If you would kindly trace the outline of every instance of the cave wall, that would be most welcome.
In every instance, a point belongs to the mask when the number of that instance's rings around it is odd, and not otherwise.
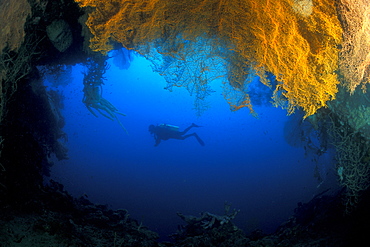
[[[63,137],[63,129],[64,122],[51,100],[50,96],[43,85],[43,74],[38,70],[38,66],[43,66],[47,69],[53,66],[68,65],[84,62],[88,56],[83,47],[84,39],[81,34],[82,28],[78,19],[84,14],[73,0],[58,0],[54,1],[42,0],[29,0],[27,1],[20,1],[15,4],[8,4],[3,1],[0,5],[0,16],[7,27],[11,27],[16,30],[20,30],[20,35],[16,36],[10,30],[6,39],[2,39],[0,58],[0,167],[0,204],[6,204],[10,203],[24,207],[38,193],[42,192],[44,177],[48,175],[48,170],[52,164],[50,157],[55,156],[59,159],[67,158],[66,150],[61,141]],[[16,15],[20,9],[29,11],[22,11],[22,15]]]

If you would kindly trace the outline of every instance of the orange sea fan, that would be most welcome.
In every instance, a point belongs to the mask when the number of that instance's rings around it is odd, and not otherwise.
[[[210,61],[219,61],[223,59],[228,83],[238,91],[247,94],[246,80],[251,65],[265,84],[269,85],[264,72],[269,72],[275,75],[278,81],[274,96],[275,102],[292,113],[298,107],[302,108],[308,116],[313,114],[320,108],[326,106],[326,102],[335,98],[338,82],[335,72],[338,66],[338,46],[341,42],[342,32],[333,0],[235,0],[231,1],[221,0],[179,0],[175,1],[165,0],[112,0],[108,1],[88,0],[75,0],[83,6],[91,6],[96,8],[89,16],[87,24],[94,36],[91,40],[91,48],[96,51],[106,52],[111,49],[111,40],[119,42],[129,49],[134,49],[154,62],[160,60],[157,56],[181,57],[183,65],[194,62],[194,52],[200,44],[198,40],[207,40],[207,53],[201,55]],[[204,66],[200,60],[199,67],[207,68],[207,73],[219,73],[219,68],[213,68],[208,64]],[[185,80],[204,85],[210,82],[202,80]],[[163,67],[162,71],[157,67],[162,74],[174,72]],[[249,101],[239,101],[246,103],[252,109]],[[288,104],[279,104],[284,101]],[[233,95],[229,93],[228,98]]]

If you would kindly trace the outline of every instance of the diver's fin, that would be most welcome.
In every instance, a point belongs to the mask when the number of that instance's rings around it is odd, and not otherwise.
[[[203,140],[198,137],[197,139],[201,146],[205,146],[205,144]]]
[[[194,123],[192,123],[192,127],[204,127],[202,126],[197,125]]]
[[[195,133],[194,134],[194,135],[201,146],[205,146],[205,144],[203,140]]]

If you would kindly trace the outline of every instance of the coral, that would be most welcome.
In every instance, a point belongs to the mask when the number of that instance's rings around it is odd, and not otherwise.
[[[369,126],[370,126],[370,106],[361,105],[356,108],[352,108],[350,112],[349,111],[348,121],[351,126],[354,130],[355,131],[359,131],[363,128]]]
[[[370,149],[369,142],[361,136],[360,132],[353,129],[348,123],[341,120],[333,113],[329,113],[328,116],[329,120],[328,133],[330,135],[332,143],[336,149],[336,159],[337,163],[336,166],[340,184],[346,189],[345,194],[344,203],[346,208],[346,212],[349,213],[353,211],[357,206],[364,191],[370,187],[370,169],[369,162],[367,159]]]
[[[101,56],[96,56],[87,61],[86,66],[88,70],[87,73],[84,73],[83,86],[84,84],[83,93],[84,93],[83,102],[89,111],[96,117],[99,116],[92,110],[94,109],[103,116],[109,119],[117,121],[124,131],[128,134],[126,129],[118,118],[117,114],[125,116],[125,114],[119,112],[117,108],[111,103],[103,97],[103,92],[102,85],[104,85],[104,75],[107,68],[107,64],[105,61],[105,57]]]
[[[356,87],[362,85],[362,89],[365,89],[364,85],[370,81],[370,6],[368,0],[340,0],[338,7],[340,16],[344,31],[343,34],[344,35],[342,48],[340,54],[340,71],[344,78],[344,83],[352,94],[355,91]]]
[[[156,64],[156,70],[166,76],[170,76],[169,86],[184,86],[195,93],[197,99],[203,100],[205,95],[210,94],[209,85],[212,80],[221,78],[236,91],[236,95],[228,92],[226,98],[238,97],[229,101],[234,110],[245,106],[252,109],[248,93],[248,76],[253,70],[260,76],[263,83],[270,86],[265,71],[275,75],[278,82],[273,98],[276,104],[287,109],[290,115],[298,107],[303,108],[307,116],[314,114],[320,107],[325,107],[328,101],[336,97],[338,80],[335,71],[338,66],[338,47],[341,43],[342,30],[337,15],[334,0],[320,0],[313,3],[309,0],[258,0],[240,0],[236,1],[214,0],[197,1],[193,0],[166,1],[150,0],[131,1],[121,0],[106,1],[90,0],[74,0],[84,7],[89,6],[95,9],[90,13],[86,24],[93,35],[90,46],[92,50],[105,53],[112,49],[112,42],[118,42],[128,49],[134,49]],[[240,93],[245,94],[240,98]]]
[[[225,63],[223,59],[221,59],[214,54],[220,53],[222,49],[214,47],[211,40],[207,40],[203,38],[196,38],[193,42],[182,44],[184,42],[182,39],[172,42],[178,42],[178,46],[183,46],[178,51],[172,54],[165,48],[156,48],[157,52],[153,52],[147,57],[152,62],[154,70],[162,75],[168,83],[166,89],[172,91],[173,87],[183,87],[187,89],[190,94],[195,96],[194,108],[199,116],[200,114],[208,108],[206,99],[213,91],[210,85],[212,81],[222,78],[226,72],[224,67]]]
[[[295,12],[300,15],[304,17],[307,17],[312,14],[313,10],[313,4],[312,0],[294,0],[293,3],[292,7],[294,11]]]
[[[247,240],[244,233],[231,222],[232,218],[233,220],[240,210],[234,210],[230,213],[230,204],[225,203],[225,215],[217,215],[207,212],[203,212],[200,217],[190,216],[186,216],[180,213],[176,214],[188,224],[184,226],[179,226],[177,233],[170,236],[176,241],[176,246],[246,246]]]
[[[159,235],[141,224],[130,216],[128,211],[124,209],[113,210],[105,205],[94,204],[88,200],[86,195],[78,198],[74,198],[65,190],[63,185],[51,180],[46,185],[42,186],[43,193],[38,198],[38,200],[31,200],[27,202],[27,209],[10,210],[12,204],[5,204],[7,209],[1,210],[0,221],[0,241],[3,246],[10,246],[16,242],[21,245],[42,247],[47,246],[99,246],[132,247],[136,246],[149,247],[153,247],[166,246],[157,242]]]
[[[18,82],[28,75],[32,69],[32,65],[35,61],[34,58],[37,53],[36,49],[40,41],[34,35],[30,35],[24,41],[21,46],[17,48],[17,52],[9,50],[10,47],[5,48],[0,55],[0,123],[3,121],[4,115],[6,111],[7,105],[10,100],[12,96],[16,91],[18,86]]]
[[[258,117],[258,114],[254,110],[251,103],[250,90],[250,85],[253,80],[256,76],[256,75],[252,67],[253,66],[249,66],[248,73],[244,75],[243,82],[245,82],[240,84],[236,82],[231,78],[229,78],[229,83],[225,82],[223,86],[223,95],[225,99],[228,103],[232,111],[236,111],[244,107],[248,107],[250,112],[254,117]],[[263,86],[262,84],[257,86]],[[258,95],[261,96],[263,95]]]
[[[341,85],[338,92],[336,96],[336,100],[329,102],[328,106],[330,110],[334,112],[342,122],[348,123],[354,131],[360,132],[361,135],[368,140],[370,140],[370,99],[369,84],[365,84],[363,89],[357,87],[355,91],[349,96],[347,85]],[[362,91],[365,90],[366,92]]]
[[[13,73],[22,68],[23,64],[19,63],[15,69],[11,64],[11,59],[9,54],[12,50],[16,52],[20,48],[25,36],[24,27],[27,18],[31,13],[31,9],[30,5],[27,0],[21,0],[19,1],[0,1],[0,21],[2,24],[0,35],[0,124],[2,121],[3,113],[5,105],[6,96],[4,95],[8,88],[13,88],[16,81],[12,80],[13,78],[8,79],[7,76],[12,75],[10,76],[14,77],[18,76]],[[7,48],[7,51],[4,49]]]
[[[268,71],[275,75],[278,82],[274,97],[275,103],[287,109],[289,113],[293,113],[296,107],[301,107],[305,112],[305,116],[313,115],[319,108],[326,106],[326,102],[335,98],[338,81],[335,72],[338,65],[338,50],[337,45],[341,43],[341,28],[335,12],[334,1],[321,0],[315,2],[312,14],[305,18],[295,15],[291,7],[284,1],[259,1],[249,7],[253,15],[250,22],[252,42],[254,47],[247,55],[252,61],[254,56],[257,64],[255,68],[259,75],[263,76],[264,71]],[[239,47],[244,50],[241,41]]]
[[[24,30],[24,26],[26,19],[31,13],[31,9],[30,5],[27,0],[21,0],[17,1],[0,1],[0,21],[2,24],[2,28],[0,34],[0,53],[7,45],[11,51],[16,51],[21,45],[23,41],[25,34]]]
[[[177,213],[178,216],[190,225],[195,226],[204,230],[209,229],[216,227],[223,226],[221,225],[227,224],[233,219],[234,219],[237,214],[240,210],[234,210],[233,213],[226,215],[228,214],[226,214],[222,216],[217,215],[207,212],[202,212],[201,217],[187,216],[184,215],[180,213]]]

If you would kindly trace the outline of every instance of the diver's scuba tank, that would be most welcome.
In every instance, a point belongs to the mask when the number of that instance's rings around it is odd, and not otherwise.
[[[159,127],[167,129],[171,131],[179,131],[179,126],[172,125],[168,124],[160,124]]]

